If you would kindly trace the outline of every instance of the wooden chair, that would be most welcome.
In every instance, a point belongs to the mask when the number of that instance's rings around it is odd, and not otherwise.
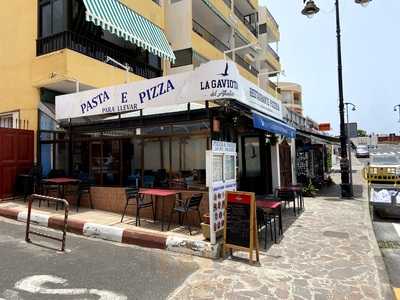
[[[125,193],[126,191],[126,204],[121,219],[122,223],[126,212],[129,205],[136,205],[136,220],[135,224],[136,226],[140,225],[140,210],[144,208],[148,208],[150,207],[152,208],[153,216],[153,220],[155,220],[155,211],[152,199],[151,202],[146,202],[145,199],[144,195],[140,194],[137,188],[126,188]]]
[[[194,195],[193,195],[189,198],[185,200],[177,198],[172,209],[171,210],[168,227],[169,231],[172,219],[174,213],[178,213],[180,222],[184,223],[185,218],[189,212],[195,212],[197,211],[199,219],[199,223],[201,223],[200,203],[204,195],[200,194],[196,194]],[[190,224],[188,221],[188,229],[191,236],[191,230]],[[182,216],[182,221],[181,218],[181,214]]]

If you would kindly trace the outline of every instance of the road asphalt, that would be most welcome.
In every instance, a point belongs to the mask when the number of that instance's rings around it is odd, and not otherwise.
[[[198,268],[197,263],[183,261],[176,255],[167,253],[163,251],[111,243],[77,236],[71,234],[67,235],[67,253],[62,253],[46,247],[59,247],[58,242],[45,240],[32,235],[32,241],[38,242],[45,247],[27,243],[24,240],[25,225],[20,223],[6,219],[0,217],[0,270],[2,271],[0,283],[0,300],[46,299],[91,299],[112,300],[127,299],[165,299],[189,276]],[[60,235],[55,231],[41,228],[40,230],[55,235]]]

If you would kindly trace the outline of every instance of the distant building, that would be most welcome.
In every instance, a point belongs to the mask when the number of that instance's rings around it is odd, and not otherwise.
[[[280,82],[279,85],[281,96],[282,103],[289,109],[298,113],[303,116],[302,94],[302,88],[299,84],[291,82]]]

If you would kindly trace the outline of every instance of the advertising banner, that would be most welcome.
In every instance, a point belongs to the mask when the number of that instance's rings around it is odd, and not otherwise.
[[[154,107],[159,107],[196,102],[202,102],[210,100],[235,100],[257,111],[282,120],[282,106],[280,101],[241,76],[234,62],[222,60],[216,60],[203,64],[194,70],[173,75],[108,87],[71,94],[56,96],[56,120],[82,118],[91,116],[119,114]]]

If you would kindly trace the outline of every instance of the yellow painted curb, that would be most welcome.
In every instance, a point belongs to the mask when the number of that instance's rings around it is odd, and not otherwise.
[[[394,289],[394,293],[397,300],[400,300],[400,288],[394,288],[393,291]]]

